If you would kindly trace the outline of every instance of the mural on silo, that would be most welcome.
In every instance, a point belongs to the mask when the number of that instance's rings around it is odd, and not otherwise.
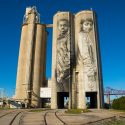
[[[97,65],[96,58],[97,60],[95,49],[96,49],[95,45],[94,32],[94,24],[92,16],[88,15],[88,16],[83,15],[85,16],[81,16],[79,20],[79,30],[77,34],[78,34],[77,37],[77,47],[78,45],[77,53],[78,57],[77,62],[80,72],[78,73],[82,73],[80,75],[80,77],[82,76],[85,88],[85,91],[96,91],[97,89],[96,85],[97,83]],[[79,82],[80,80],[81,78],[79,78]]]
[[[70,79],[70,39],[69,28],[70,30],[69,26],[69,22],[68,19],[62,18],[63,19],[59,19],[57,22],[58,33],[57,40],[57,50],[56,54],[57,52],[56,57],[57,57],[56,62],[56,78],[58,86],[59,91],[68,91]]]

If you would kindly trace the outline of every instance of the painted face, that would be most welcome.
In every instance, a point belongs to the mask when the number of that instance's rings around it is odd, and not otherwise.
[[[88,33],[89,32],[92,30],[92,22],[88,21],[84,21],[86,22],[83,22],[82,27],[84,32]]]
[[[68,22],[64,20],[65,21],[59,21],[59,26],[58,27],[61,33],[61,34],[65,34],[68,30]]]

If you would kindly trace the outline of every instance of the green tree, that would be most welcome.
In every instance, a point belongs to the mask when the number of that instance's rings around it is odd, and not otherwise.
[[[121,110],[125,110],[125,96],[121,97],[117,99],[114,99],[112,104],[112,108],[115,109]]]

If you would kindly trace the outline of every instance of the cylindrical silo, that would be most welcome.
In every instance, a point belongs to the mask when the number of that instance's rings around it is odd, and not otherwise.
[[[46,40],[47,36],[46,27],[44,24],[40,24],[40,20],[39,15],[35,7],[28,7],[26,10],[26,12],[24,20],[24,24],[22,27],[22,32],[21,39],[19,56],[18,65],[17,75],[16,92],[16,99],[20,100],[27,105],[26,106],[26,107],[29,106],[35,107],[39,107],[40,93],[40,88],[42,85],[45,79],[45,69],[46,57],[45,59],[46,51]]]
[[[39,106],[40,102],[40,86],[41,88],[43,81],[44,83],[45,73],[45,65],[46,61],[45,57],[46,53],[46,38],[47,40],[46,35],[47,37],[46,33],[47,34],[46,30],[46,26],[42,24],[37,24],[36,29],[36,35],[35,42],[34,51],[34,55],[33,59],[34,57],[33,72],[33,77],[32,84],[33,82],[32,89],[33,93],[32,94],[32,106],[39,107],[40,105]]]
[[[27,43],[27,39],[26,41],[27,37],[27,24],[26,24],[22,26],[21,38],[20,43],[20,48],[18,62],[17,76],[16,85],[16,90],[15,97],[17,100],[24,101],[27,97],[26,87],[25,80],[26,63],[26,59]]]
[[[100,54],[98,43],[97,29],[96,24],[95,14],[93,11],[87,10],[86,10],[78,12],[75,16],[75,51],[76,49],[75,53],[77,58],[76,59],[77,82],[77,92],[78,90],[77,96],[78,100],[77,105],[78,108],[86,108],[86,103],[87,98],[90,98],[90,107],[93,108],[101,108],[103,103],[103,96],[102,98],[103,88],[102,82],[101,69],[100,59],[99,52]]]
[[[51,108],[63,108],[64,104],[63,106],[64,101],[63,98],[65,97],[69,97],[69,107],[71,107],[71,100],[72,74],[72,62],[74,46],[74,41],[73,37],[74,37],[73,31],[74,23],[73,25],[74,16],[69,12],[58,12],[54,15],[53,22],[53,37],[52,54],[52,93],[51,104]]]

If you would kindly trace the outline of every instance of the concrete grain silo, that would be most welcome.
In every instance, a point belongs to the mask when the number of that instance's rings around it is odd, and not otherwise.
[[[38,107],[40,106],[40,88],[45,80],[46,53],[46,42],[47,38],[46,25],[42,24],[40,24],[40,16],[35,7],[28,7],[27,9],[26,7],[26,12],[24,16],[24,20],[22,28],[21,38],[20,43],[20,47],[18,63],[17,76],[16,86],[16,90],[15,99],[20,101],[26,104],[27,106]]]

